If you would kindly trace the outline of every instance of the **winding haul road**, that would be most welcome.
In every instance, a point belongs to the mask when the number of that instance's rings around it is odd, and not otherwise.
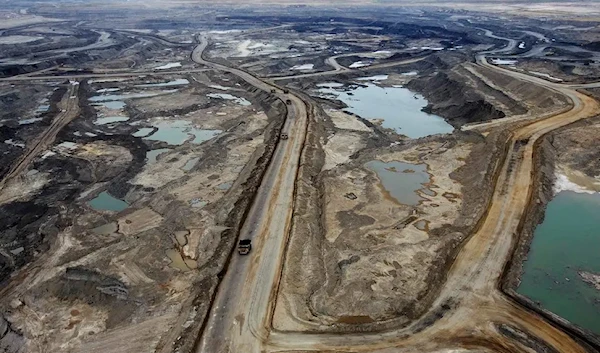
[[[587,351],[577,341],[536,313],[518,305],[499,290],[500,279],[515,242],[518,225],[527,209],[534,171],[533,160],[536,142],[547,133],[572,123],[598,114],[600,107],[595,100],[576,91],[577,88],[600,87],[600,83],[569,85],[552,82],[492,65],[487,62],[486,55],[512,52],[517,44],[515,40],[495,36],[490,30],[484,30],[486,36],[507,41],[508,45],[502,49],[479,54],[476,58],[477,64],[497,71],[518,80],[526,81],[562,93],[572,101],[572,109],[555,115],[542,117],[510,127],[511,137],[507,153],[499,170],[492,199],[481,226],[466,243],[459,253],[436,300],[426,314],[407,327],[379,332],[357,333],[321,333],[277,331],[272,328],[272,317],[294,205],[294,194],[300,158],[304,146],[311,104],[294,94],[286,94],[268,79],[259,78],[245,71],[207,60],[203,57],[208,41],[203,37],[191,56],[193,61],[213,69],[235,74],[257,88],[273,94],[283,101],[290,100],[283,130],[290,138],[279,142],[239,236],[253,239],[253,250],[249,256],[234,256],[221,283],[204,331],[197,347],[197,352],[214,353],[224,352],[241,353],[328,351],[377,352],[430,352],[454,349],[489,349],[500,352],[531,352],[533,348],[499,333],[499,324],[527,334],[558,352],[574,353]],[[0,183],[0,188],[23,171],[34,157],[52,143],[57,133],[78,114],[76,86],[72,85],[60,105],[62,110],[50,126],[15,165]],[[333,75],[350,71],[330,58],[333,71],[274,78],[270,80]],[[65,78],[60,76],[14,77],[0,81],[20,81]],[[102,75],[77,75],[69,77],[117,77],[144,74],[137,72]],[[418,58],[400,62],[392,62],[366,68],[371,69],[405,64],[423,59]],[[160,74],[189,73],[198,69],[166,72]]]
[[[242,353],[320,351],[383,352],[424,352],[454,349],[489,349],[500,352],[530,352],[535,350],[522,340],[515,340],[501,334],[498,328],[502,325],[519,334],[524,333],[558,352],[586,352],[585,348],[564,332],[535,313],[518,305],[499,290],[502,273],[514,245],[519,223],[527,209],[533,176],[533,158],[536,141],[547,133],[572,123],[595,115],[600,111],[600,107],[595,100],[574,90],[576,88],[490,65],[483,54],[477,55],[477,63],[517,79],[543,86],[563,94],[572,101],[571,109],[563,113],[532,120],[517,126],[509,127],[511,134],[508,151],[498,172],[494,192],[486,215],[480,227],[462,248],[450,270],[439,296],[425,315],[406,328],[372,333],[334,333],[284,332],[273,330],[271,323],[271,313],[276,301],[276,294],[293,207],[293,194],[298,162],[306,132],[307,113],[305,101],[294,95],[284,96],[278,88],[276,94],[279,98],[292,100],[285,129],[290,135],[290,140],[280,142],[259,191],[259,196],[252,207],[249,219],[243,226],[241,237],[253,237],[255,249],[248,258],[236,257],[228,270],[211,311],[209,320],[198,347],[198,352],[212,353],[223,352],[238,352]],[[206,61],[201,57],[208,43],[204,39],[193,54],[194,61],[221,70],[233,73],[260,89],[269,90],[273,87],[269,82],[237,69]],[[515,48],[516,41],[495,36],[489,30],[485,35],[509,41],[507,47],[496,52],[508,52]]]

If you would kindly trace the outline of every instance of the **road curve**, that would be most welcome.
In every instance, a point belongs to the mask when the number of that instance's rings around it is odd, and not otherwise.
[[[466,243],[449,271],[447,280],[432,307],[423,317],[404,329],[373,333],[350,333],[318,334],[302,332],[281,332],[272,330],[265,345],[266,351],[297,351],[332,350],[375,351],[393,348],[419,352],[460,346],[461,338],[480,341],[482,346],[500,344],[512,352],[527,352],[528,348],[499,334],[493,325],[503,324],[513,326],[538,338],[559,352],[585,352],[584,348],[568,335],[535,313],[514,304],[498,290],[500,279],[514,243],[520,221],[526,209],[531,190],[535,144],[544,134],[582,119],[594,116],[600,109],[596,101],[566,86],[556,84],[534,77],[489,65],[482,54],[478,59],[478,63],[513,77],[559,91],[571,99],[573,106],[569,111],[535,120],[513,129],[508,151],[499,173],[489,210],[480,228]],[[444,315],[432,321],[436,314],[445,311]],[[512,44],[501,50],[510,51]]]
[[[259,188],[258,193],[240,233],[240,238],[249,238],[253,240],[253,249],[249,256],[239,256],[235,254],[221,283],[196,352],[214,353],[223,352],[260,352],[261,343],[268,336],[273,290],[279,279],[282,257],[286,243],[292,216],[295,185],[299,161],[305,139],[308,115],[306,103],[294,94],[286,94],[278,87],[241,70],[205,60],[202,55],[208,44],[206,39],[202,38],[191,58],[197,63],[237,75],[255,87],[268,92],[275,90],[275,95],[284,101],[289,99],[288,112],[283,130],[289,134],[289,140],[280,140]]]

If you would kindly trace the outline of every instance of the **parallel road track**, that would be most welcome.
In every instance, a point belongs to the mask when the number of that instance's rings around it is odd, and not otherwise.
[[[234,295],[237,301],[217,301],[210,320],[217,323],[222,312],[228,315],[236,314],[233,321],[225,320],[218,326],[209,326],[199,348],[199,352],[295,352],[300,351],[405,352],[423,352],[457,348],[476,348],[491,349],[502,352],[530,352],[529,348],[522,343],[501,334],[498,328],[502,324],[532,336],[559,352],[586,352],[585,348],[569,335],[537,314],[520,306],[505,296],[499,289],[502,272],[513,248],[520,221],[527,209],[530,196],[534,168],[533,161],[537,141],[547,133],[598,113],[600,108],[595,100],[568,87],[487,64],[484,55],[479,55],[477,63],[517,79],[546,87],[566,95],[573,104],[568,111],[534,120],[510,128],[511,136],[504,163],[498,170],[497,180],[489,209],[480,227],[464,245],[451,268],[439,296],[425,315],[407,327],[388,331],[363,333],[330,333],[284,332],[273,330],[267,311],[275,304],[275,294],[282,262],[285,236],[279,233],[288,229],[291,205],[289,196],[280,199],[278,194],[266,208],[266,219],[260,229],[259,248],[251,259],[250,269],[241,275],[245,282],[236,288],[241,292]],[[284,183],[275,185],[275,194],[291,192]],[[225,303],[235,308],[220,310]],[[211,342],[227,342],[220,345],[205,344]],[[276,212],[284,216],[279,220]],[[288,175],[285,169],[279,173]]]
[[[0,190],[12,179],[20,175],[31,164],[32,160],[38,156],[45,150],[51,146],[59,132],[79,114],[78,95],[78,85],[74,84],[70,84],[68,89],[63,98],[59,104],[59,109],[62,109],[55,118],[49,127],[41,134],[36,139],[28,149],[11,168],[7,174],[3,178],[0,182]]]

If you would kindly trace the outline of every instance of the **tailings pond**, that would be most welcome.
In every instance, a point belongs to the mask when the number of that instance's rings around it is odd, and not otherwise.
[[[118,212],[126,209],[129,205],[125,202],[112,196],[106,192],[101,192],[97,197],[89,201],[89,205],[96,210],[103,211],[114,211]]]
[[[360,116],[365,119],[383,119],[382,126],[396,131],[411,138],[417,138],[440,133],[451,133],[454,128],[441,117],[421,111],[428,103],[424,97],[403,87],[381,87],[371,83],[341,87],[337,84],[319,83],[319,91],[323,97],[338,99],[348,106],[345,110]]]
[[[427,172],[427,165],[423,164],[412,164],[395,161],[387,163],[375,160],[364,164],[368,169],[374,171],[379,179],[385,190],[396,200],[401,204],[410,205],[417,205],[424,199],[419,193],[426,191],[429,193],[432,192],[427,188],[427,184],[431,181],[430,176]]]
[[[522,281],[517,292],[540,304],[544,308],[595,334],[600,336],[600,291],[582,280],[579,272],[583,271],[600,274],[600,218],[598,214],[600,207],[600,193],[590,194],[563,191],[558,193],[548,205],[543,223],[536,228],[528,257],[523,267]]]

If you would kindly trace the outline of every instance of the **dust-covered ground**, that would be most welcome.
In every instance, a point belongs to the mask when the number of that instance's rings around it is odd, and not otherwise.
[[[299,190],[303,200],[297,204],[299,214],[306,212],[294,225],[274,318],[275,327],[282,330],[358,331],[403,326],[420,316],[434,298],[447,270],[461,244],[473,231],[486,208],[492,186],[496,165],[506,146],[507,131],[498,125],[523,122],[541,115],[561,111],[569,107],[567,100],[554,92],[474,66],[455,54],[441,55],[407,67],[370,72],[381,76],[373,83],[382,87],[404,86],[422,93],[430,102],[424,110],[442,115],[451,124],[465,131],[416,139],[410,139],[381,126],[379,121],[366,119],[344,112],[345,104],[339,101],[323,101],[323,128],[311,130],[322,147],[322,152],[315,152],[311,173],[306,178],[319,181]],[[336,77],[335,85],[349,87],[366,83],[355,76]],[[293,83],[318,95],[319,77]],[[411,178],[414,173],[421,178],[415,186],[403,185],[403,179]],[[397,189],[410,189],[407,196]],[[375,171],[374,164],[384,169]]]
[[[8,180],[0,197],[1,219],[5,230],[2,240],[2,279],[6,284],[11,276],[19,276],[3,289],[3,312],[12,330],[19,333],[27,352],[42,348],[52,351],[146,351],[172,345],[185,328],[197,330],[203,314],[209,301],[201,299],[213,290],[219,273],[227,258],[246,207],[266,165],[266,158],[272,151],[273,130],[282,123],[283,106],[231,77],[218,77],[212,73],[166,77],[138,77],[114,80],[81,80],[78,91],[81,113],[59,136],[56,142],[27,169],[22,177]],[[24,106],[25,118],[41,116],[32,125],[42,123],[44,116]],[[114,201],[95,203],[102,194]],[[14,144],[6,146],[10,154]]]
[[[190,352],[193,348],[234,247],[238,232],[276,144],[286,108],[284,103],[234,77],[192,63],[190,55],[202,34],[211,41],[205,58],[240,68],[303,93],[319,114],[310,125],[298,177],[293,223],[273,323],[279,330],[359,331],[404,326],[422,314],[435,297],[458,250],[473,231],[485,211],[508,134],[506,127],[569,108],[569,101],[555,92],[519,81],[474,64],[474,52],[502,48],[505,42],[484,36],[481,27],[518,40],[514,55],[497,56],[501,60],[517,60],[505,66],[557,82],[581,82],[598,74],[596,25],[522,19],[514,28],[506,28],[501,17],[408,8],[392,12],[364,6],[341,14],[336,7],[266,7],[261,10],[213,5],[203,8],[169,7],[168,15],[152,6],[76,4],[77,11],[36,2],[26,7],[36,15],[22,14],[16,3],[0,35],[0,78],[13,80],[0,83],[1,175],[5,176],[38,144],[46,147],[15,177],[3,180],[0,202],[0,294],[0,345],[8,351],[127,352]],[[345,103],[318,94],[319,84],[327,82],[342,86],[341,90],[359,87],[404,88],[428,101],[423,110],[443,118],[455,131],[414,139],[384,126],[383,119],[350,114]],[[559,131],[543,141],[553,149],[538,162],[544,172],[539,191],[546,194],[555,170],[591,189],[597,188],[596,122]],[[57,118],[68,111],[59,101],[77,100],[76,116],[58,131],[54,131]],[[44,146],[46,132],[55,132],[57,138]],[[540,215],[547,199],[541,198],[534,215]],[[527,233],[518,248],[526,252]],[[539,218],[530,219],[531,231]],[[386,77],[362,81],[366,76]]]
[[[434,282],[438,284],[458,245],[467,237],[485,208],[494,162],[497,135],[485,139],[474,133],[432,137],[402,142],[392,147],[371,148],[355,153],[376,137],[374,131],[356,120],[351,125],[347,121],[352,116],[329,112],[327,119],[335,130],[334,136],[325,140],[318,182],[306,205],[319,220],[318,224],[302,219],[295,223],[274,320],[275,327],[284,330],[300,330],[317,327],[322,330],[353,330],[360,326],[371,329],[385,325],[402,325],[417,317],[435,291]],[[406,170],[387,169],[399,176],[416,172],[410,167],[423,167],[428,176],[415,191],[416,203],[404,204],[393,197],[375,173],[364,165],[373,161],[405,163]]]

